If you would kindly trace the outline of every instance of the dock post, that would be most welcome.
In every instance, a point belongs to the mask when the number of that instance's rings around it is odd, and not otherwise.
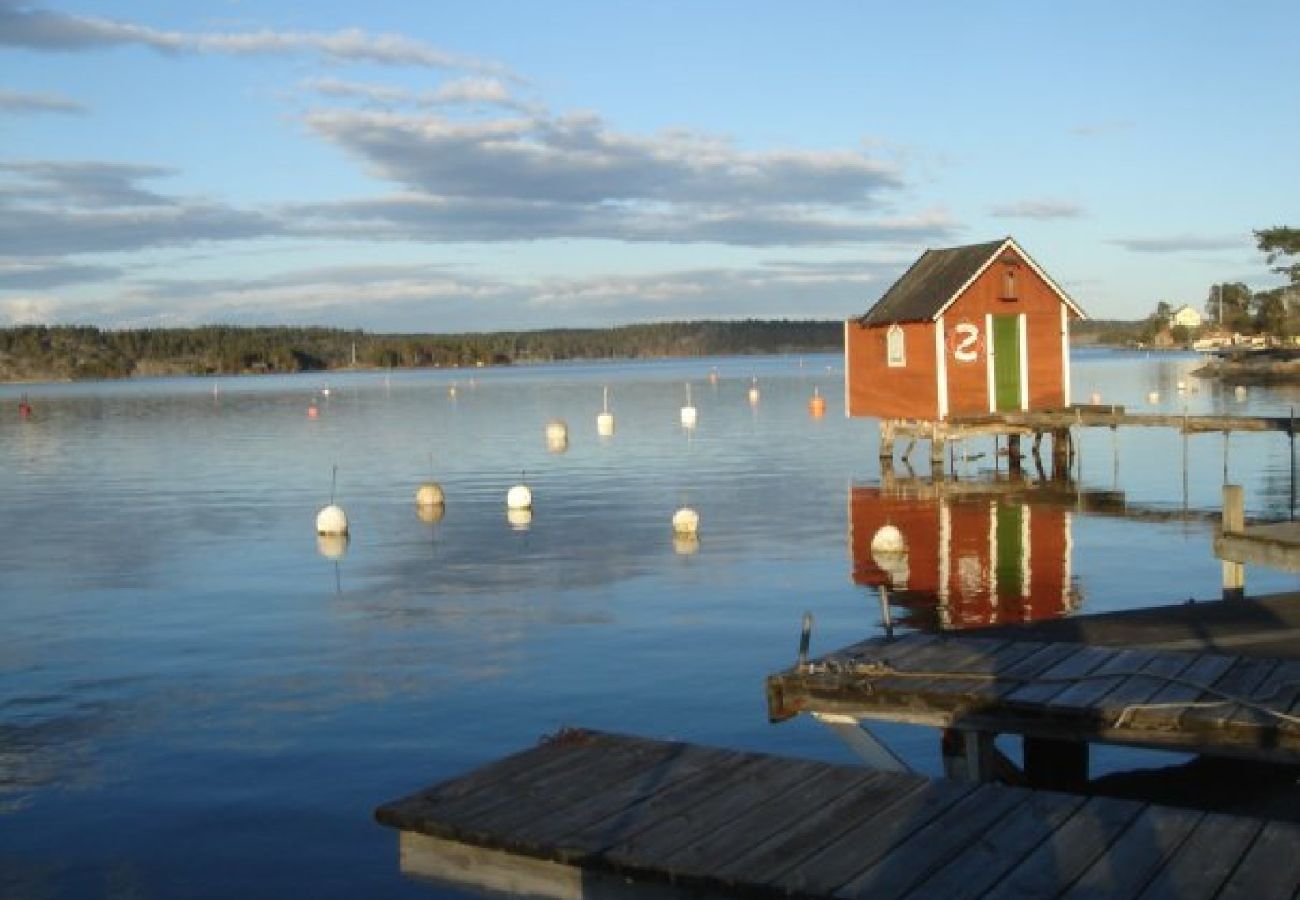
[[[878,592],[882,623],[888,640],[893,640],[894,634],[891,611],[888,596],[888,588],[882,583],[878,588]]]
[[[888,459],[892,461],[894,453],[894,446],[896,425],[894,420],[888,419],[882,419],[880,423],[880,440],[878,454],[880,459]]]
[[[973,782],[987,782],[994,779],[997,753],[994,741],[995,735],[990,732],[950,728],[942,730],[941,747],[945,776],[952,779]]]
[[[1223,507],[1221,523],[1221,530],[1223,534],[1241,533],[1244,529],[1244,489],[1238,485],[1225,484],[1222,489]],[[1224,600],[1242,599],[1244,595],[1244,563],[1222,560],[1223,585],[1222,594]]]
[[[1021,435],[1014,433],[1007,435],[1007,446],[1008,472],[1011,474],[1019,474],[1022,470],[1021,445]]]
[[[1063,480],[1068,478],[1070,466],[1071,431],[1067,428],[1053,429],[1052,436],[1052,462],[1051,467],[1053,480]]]
[[[942,478],[945,469],[946,457],[946,438],[941,431],[939,423],[932,424],[931,437],[931,450],[930,459],[932,475],[937,478]]]
[[[1089,748],[1087,742],[1039,738],[1026,736],[1023,741],[1024,771],[1030,787],[1036,789],[1075,791],[1082,790],[1088,782]]]

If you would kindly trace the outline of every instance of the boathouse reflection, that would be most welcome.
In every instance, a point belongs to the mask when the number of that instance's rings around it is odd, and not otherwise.
[[[849,545],[854,583],[867,587],[885,587],[898,625],[930,631],[1056,618],[1072,613],[1082,605],[1082,592],[1071,567],[1073,516],[1082,508],[1123,506],[1123,497],[1112,492],[1080,491],[1073,482],[1002,475],[967,481],[898,476],[886,471],[879,486],[851,485],[849,501]],[[899,529],[903,552],[882,552],[879,540],[873,553],[873,540],[886,525]]]

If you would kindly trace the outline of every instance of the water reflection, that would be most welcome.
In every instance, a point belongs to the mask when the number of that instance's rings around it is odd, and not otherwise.
[[[328,560],[339,560],[345,556],[348,545],[348,536],[339,534],[319,534],[317,538],[317,549],[319,554]]]
[[[696,554],[699,550],[700,544],[698,536],[694,534],[674,533],[673,538],[673,544],[674,550],[678,555],[687,556]]]
[[[431,505],[417,505],[416,510],[417,517],[422,522],[429,524],[437,524],[445,517],[445,505],[440,503]]]
[[[1115,503],[1113,492],[1083,492],[1073,483],[994,475],[982,481],[937,480],[894,476],[886,471],[879,486],[851,485],[849,535],[853,581],[861,586],[888,587],[892,604],[905,610],[899,624],[924,630],[938,630],[1061,617],[1079,609],[1083,596],[1072,570],[1074,511],[1083,503]]]

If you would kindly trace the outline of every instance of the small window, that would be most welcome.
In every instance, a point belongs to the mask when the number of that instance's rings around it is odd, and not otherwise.
[[[1011,266],[1007,266],[1004,271],[1003,288],[1001,299],[1011,301],[1017,300],[1018,296],[1015,269]]]
[[[887,333],[887,366],[892,367],[905,367],[904,331],[898,324],[892,324]]]

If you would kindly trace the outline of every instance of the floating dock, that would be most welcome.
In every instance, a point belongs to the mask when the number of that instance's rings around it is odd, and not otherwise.
[[[1293,763],[1300,761],[1300,662],[1216,653],[1160,651],[1060,642],[914,634],[897,640],[871,639],[767,678],[769,717],[778,722],[804,712],[863,720],[876,719],[952,728],[990,740],[999,733],[1052,742],[1104,742]]]
[[[402,872],[456,886],[576,900],[597,897],[799,897],[804,898],[1145,897],[1292,898],[1300,887],[1300,825],[1151,805],[1137,801],[1072,795],[991,784],[975,784],[587,731],[568,731],[536,747],[378,808],[377,820],[398,830]]]

